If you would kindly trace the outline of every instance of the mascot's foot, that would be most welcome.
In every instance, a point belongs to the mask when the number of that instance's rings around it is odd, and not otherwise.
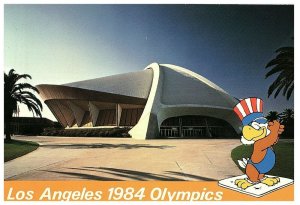
[[[245,189],[253,185],[254,184],[250,183],[247,179],[239,179],[235,180],[235,185],[236,185],[240,188]]]
[[[272,186],[278,183],[279,181],[280,183],[280,178],[278,177],[267,177],[263,179],[260,181],[264,184],[269,185],[267,186]]]

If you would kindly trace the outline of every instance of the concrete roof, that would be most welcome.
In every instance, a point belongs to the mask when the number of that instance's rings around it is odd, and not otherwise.
[[[212,82],[202,76],[187,69],[177,66],[173,65],[161,64],[159,69],[162,70],[163,82],[161,100],[162,103],[168,105],[175,105],[192,104],[210,107],[219,107],[232,109],[238,101],[221,88]]]
[[[152,82],[153,74],[152,68],[147,70],[127,73],[98,78],[65,84],[62,85],[65,86],[79,88],[107,93],[111,93],[121,95],[147,99],[149,94]]]

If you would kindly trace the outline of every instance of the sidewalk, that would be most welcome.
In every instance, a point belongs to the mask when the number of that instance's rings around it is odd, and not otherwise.
[[[175,140],[150,140],[144,141],[127,138],[110,138],[58,137],[27,137],[16,137],[16,139],[34,141],[39,143],[40,147],[35,151],[21,157],[5,163],[5,180],[113,180],[180,180],[203,181],[218,180],[236,175],[242,174],[231,159],[230,155],[232,149],[240,144],[240,140],[233,140],[215,139],[211,140],[205,139],[201,140],[197,139]]]

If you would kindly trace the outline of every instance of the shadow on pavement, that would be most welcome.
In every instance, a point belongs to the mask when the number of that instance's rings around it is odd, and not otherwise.
[[[179,172],[170,171],[166,171],[166,173],[168,173],[172,175],[181,176],[191,178],[196,180],[205,181],[217,181],[217,179],[209,178],[195,175]]]
[[[108,181],[121,181],[123,180],[111,178],[98,176],[89,174],[78,173],[74,172],[57,171],[45,170],[40,170],[42,171],[54,173],[60,174],[69,175],[70,178],[77,178],[91,180]]]
[[[124,181],[128,180],[147,181],[155,180],[160,181],[188,181],[182,177],[188,178],[193,180],[206,181],[218,181],[215,179],[195,175],[178,172],[168,171],[164,172],[167,174],[157,174],[132,170],[112,168],[106,167],[83,167],[81,168],[66,168],[74,171],[51,171],[43,170],[43,171],[61,174],[68,175],[73,178],[77,178],[90,180],[109,181]],[[106,177],[101,177],[102,174],[114,176],[112,178]],[[89,174],[81,173],[84,171],[89,172],[97,172],[94,174]],[[80,172],[79,174],[76,170]]]
[[[97,144],[58,144],[40,145],[40,147],[50,148],[54,149],[57,148],[76,149],[92,149],[96,148],[111,149],[117,148],[122,149],[131,149],[146,148],[150,148],[161,149],[172,148],[176,146],[161,145],[155,146],[156,145],[142,144],[111,144],[99,143]]]
[[[86,169],[104,173],[114,175],[116,176],[128,178],[128,180],[138,180],[143,181],[152,180],[171,181],[183,181],[183,179],[173,177],[165,175],[149,173],[150,172],[144,172],[132,170],[122,169],[113,168],[99,167],[84,167],[84,169]]]

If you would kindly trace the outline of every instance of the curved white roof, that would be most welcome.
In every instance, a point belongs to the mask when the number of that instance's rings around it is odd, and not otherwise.
[[[182,104],[189,105],[197,105],[211,107],[231,108],[236,104],[236,100],[225,91],[217,85],[200,75],[187,69],[177,66],[169,64],[156,64],[159,65],[160,76],[159,80],[162,81],[162,91],[160,103],[167,105],[178,105]],[[66,86],[115,94],[140,98],[147,99],[149,95],[153,80],[153,69],[144,69],[146,70],[115,75],[65,84],[63,85]]]
[[[115,75],[104,77],[93,79],[81,81],[65,84],[62,86],[66,86],[91,90],[103,92],[128,96],[147,99],[149,94],[152,82],[153,74],[152,70],[146,70]]]
[[[202,76],[187,69],[178,66],[166,64],[160,64],[160,69],[163,74],[163,82],[161,100],[162,103],[168,105],[178,105],[182,104],[189,105],[195,104],[197,105],[211,107],[232,108],[237,102],[236,100],[221,88],[212,82]]]

